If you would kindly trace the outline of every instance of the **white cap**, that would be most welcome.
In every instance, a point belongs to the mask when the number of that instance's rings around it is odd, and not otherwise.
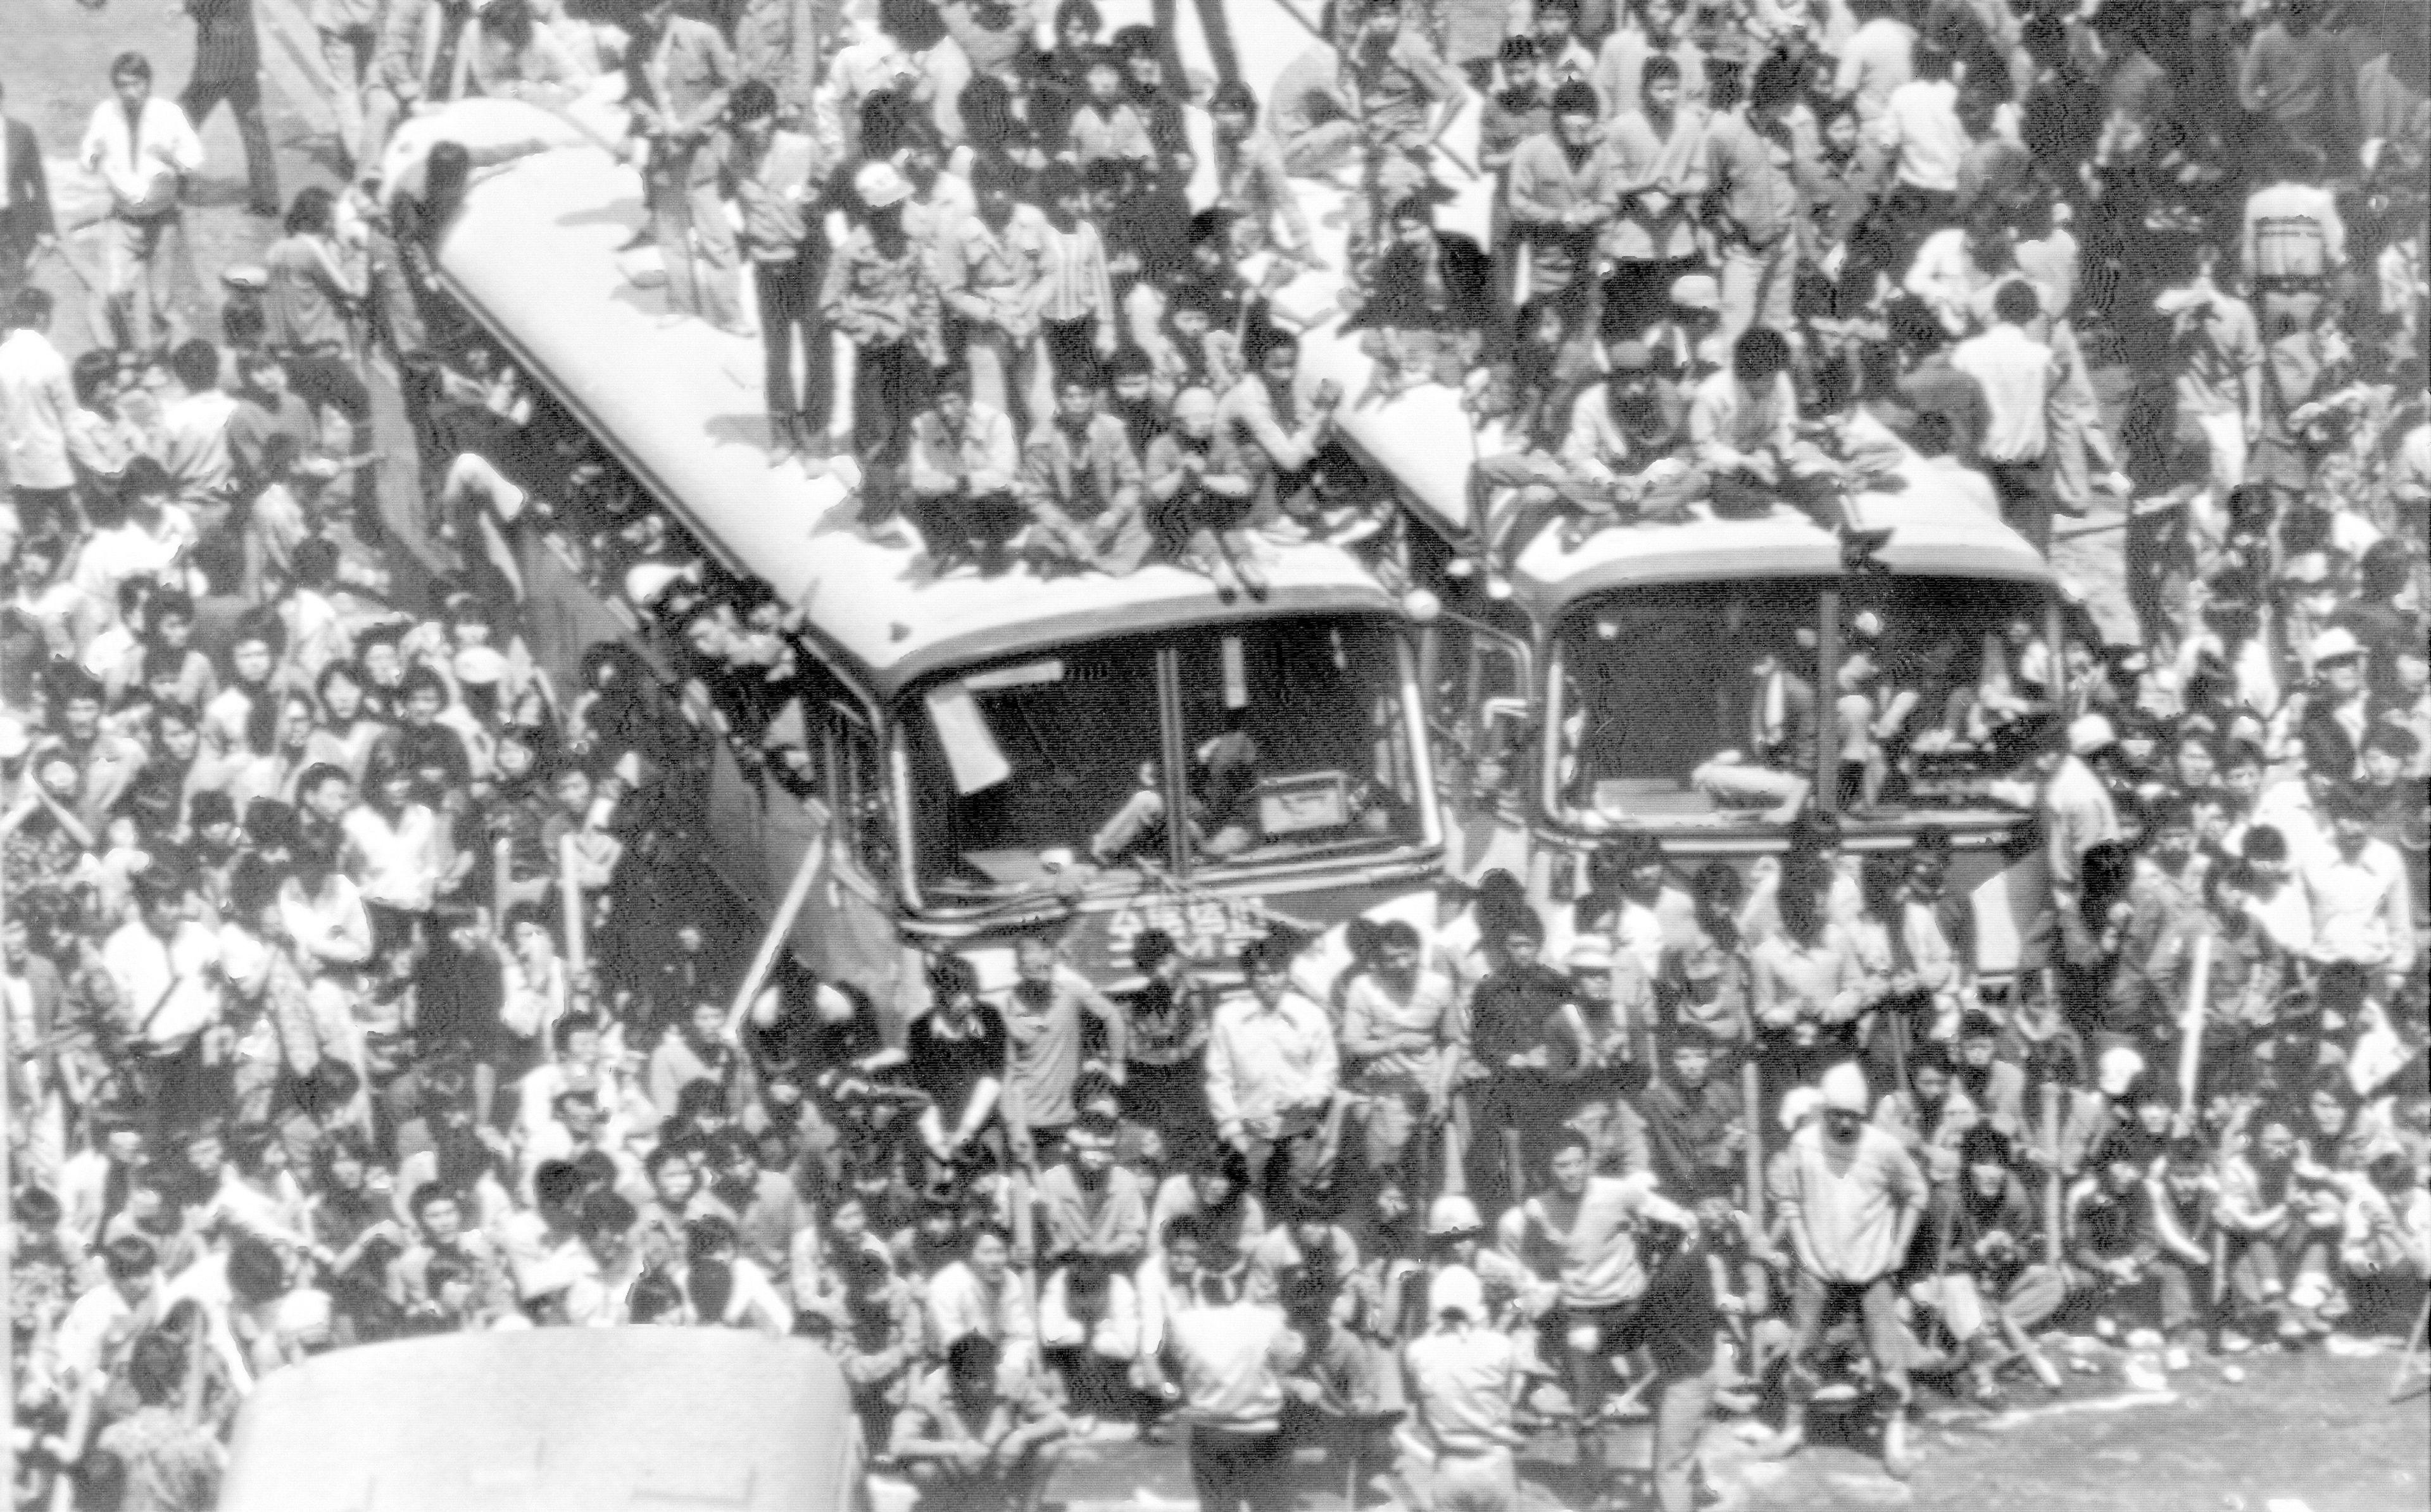
[[[1191,418],[1213,420],[1217,412],[1217,400],[1212,390],[1203,387],[1192,387],[1182,390],[1173,401],[1172,411],[1175,419]]]
[[[1480,1232],[1484,1226],[1480,1213],[1472,1200],[1462,1194],[1446,1194],[1435,1198],[1429,1209],[1425,1232],[1431,1237]]]
[[[1779,1116],[1780,1123],[1785,1130],[1794,1132],[1819,1110],[1822,1100],[1821,1093],[1814,1088],[1800,1086],[1791,1088],[1783,1095]]]
[[[2097,1061],[2097,1084],[2104,1094],[2115,1098],[2122,1096],[2146,1068],[2145,1058],[2137,1051],[2126,1045],[2115,1045],[2102,1053]]]
[[[629,568],[626,576],[625,586],[628,598],[634,604],[645,606],[654,606],[678,581],[698,582],[701,570],[696,562],[679,568],[664,563],[645,561]]]
[[[892,165],[882,161],[874,161],[864,165],[854,174],[853,185],[856,194],[869,209],[880,209],[901,203],[913,193],[911,186]]]
[[[1869,1105],[1869,1089],[1864,1073],[1854,1062],[1841,1062],[1828,1069],[1823,1074],[1820,1084],[1821,1100],[1825,1109],[1865,1114]]]
[[[2334,626],[2313,637],[2308,648],[2310,657],[2316,665],[2335,659],[2360,655],[2365,648],[2354,634],[2344,626]]]
[[[495,648],[484,645],[474,645],[459,651],[452,659],[452,671],[459,683],[471,686],[490,686],[502,682],[509,665],[504,655]]]
[[[25,723],[14,716],[0,715],[0,760],[12,760],[25,755],[30,746],[30,737]]]
[[[2070,751],[2078,756],[2087,756],[2115,744],[2117,739],[2115,729],[2107,718],[2099,714],[2086,714],[2071,723],[2067,731]]]
[[[1429,1294],[1429,1313],[1437,1318],[1453,1311],[1463,1312],[1473,1322],[1486,1321],[1483,1284],[1474,1271],[1464,1266],[1452,1266],[1435,1274],[1431,1283]]]

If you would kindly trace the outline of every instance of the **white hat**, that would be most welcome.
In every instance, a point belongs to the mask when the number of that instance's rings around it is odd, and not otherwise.
[[[1667,291],[1670,303],[1681,307],[1715,311],[1720,308],[1720,291],[1718,281],[1709,274],[1688,274],[1675,279]]]
[[[1801,1086],[1790,1088],[1783,1097],[1778,1117],[1784,1130],[1794,1132],[1818,1110],[1821,1103],[1821,1093],[1814,1088]]]
[[[12,760],[24,756],[30,746],[30,738],[25,723],[14,716],[0,715],[0,760]]]
[[[2097,1083],[2103,1094],[2115,1098],[2122,1096],[2146,1068],[2145,1058],[2137,1051],[2126,1045],[2115,1045],[2101,1054],[2097,1061]]]
[[[2078,756],[2087,756],[2114,745],[2117,739],[2115,729],[2107,718],[2099,714],[2086,714],[2071,723],[2067,731],[2070,751]]]
[[[1483,1284],[1474,1271],[1464,1266],[1452,1266],[1435,1274],[1432,1280],[1429,1292],[1429,1313],[1436,1317],[1454,1311],[1462,1311],[1471,1321],[1486,1321]]]
[[[2365,648],[2354,634],[2343,626],[2334,626],[2313,637],[2308,648],[2311,659],[2317,665],[2336,659],[2360,655]]]
[[[1864,1073],[1854,1062],[1841,1062],[1831,1067],[1825,1072],[1820,1083],[1821,1101],[1825,1109],[1864,1114],[1869,1105],[1869,1090]]]
[[[1570,972],[1610,972],[1614,965],[1614,953],[1609,943],[1598,937],[1582,937],[1572,944],[1565,957],[1565,968]]]
[[[1429,1238],[1481,1232],[1484,1226],[1480,1213],[1472,1200],[1462,1194],[1445,1194],[1434,1199],[1429,1209],[1425,1231]]]
[[[875,210],[899,204],[910,197],[913,191],[911,186],[892,165],[882,161],[873,161],[863,166],[854,175],[853,186],[856,193],[866,208]]]
[[[452,657],[452,671],[460,683],[471,686],[491,686],[501,682],[508,669],[508,663],[504,655],[495,648],[484,645],[466,646]]]
[[[1211,390],[1203,387],[1192,387],[1182,390],[1173,401],[1172,411],[1176,420],[1187,418],[1215,419],[1217,407],[1216,398]]]
[[[629,569],[625,579],[626,595],[634,604],[645,606],[654,606],[679,581],[698,582],[701,570],[696,563],[677,567],[660,562],[645,561]]]

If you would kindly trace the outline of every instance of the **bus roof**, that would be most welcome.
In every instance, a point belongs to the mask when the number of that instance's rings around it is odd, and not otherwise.
[[[631,1504],[742,1512],[842,1512],[856,1466],[847,1432],[810,1432],[812,1425],[849,1423],[850,1393],[833,1361],[813,1343],[731,1330],[567,1328],[456,1335],[342,1350],[264,1376],[239,1417],[219,1512],[589,1512]]]
[[[874,540],[855,523],[841,482],[770,457],[756,343],[691,320],[668,324],[656,297],[637,295],[619,252],[645,218],[636,172],[587,143],[528,152],[480,174],[442,251],[442,268],[457,293],[519,361],[549,377],[548,388],[735,573],[763,580],[785,602],[804,607],[820,637],[858,663],[874,691],[889,700],[916,678],[946,666],[1098,636],[1309,612],[1395,612],[1398,601],[1345,552],[1321,544],[1274,548],[1266,601],[1226,606],[1204,575],[1161,564],[1120,578],[1096,574],[1043,580],[1024,567],[993,579],[936,577],[919,547]]]
[[[1685,523],[1616,526],[1596,533],[1566,552],[1555,531],[1542,534],[1515,567],[1514,587],[1524,606],[1541,622],[1588,595],[1620,588],[1655,584],[1829,575],[1841,572],[1839,539],[1803,511],[1779,503],[1760,516],[1718,519],[1706,505],[1696,505]],[[2050,586],[2056,578],[2043,557],[2018,533],[1933,480],[1931,467],[1911,455],[1902,472],[1908,486],[1897,492],[1864,492],[1852,501],[1851,521],[1855,528],[1891,532],[1875,558],[1894,575],[1979,579]]]

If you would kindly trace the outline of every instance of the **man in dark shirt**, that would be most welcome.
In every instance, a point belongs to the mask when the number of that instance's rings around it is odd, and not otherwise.
[[[1613,1344],[1617,1352],[1643,1350],[1653,1370],[1655,1398],[1654,1469],[1657,1506],[1664,1512],[1692,1512],[1699,1505],[1697,1449],[1713,1402],[1716,1337],[1720,1324],[1704,1235],[1687,1235],[1659,1222],[1643,1227],[1637,1241],[1651,1278],[1637,1307],[1628,1313]]]
[[[1499,937],[1485,941],[1494,968],[1480,983],[1472,999],[1471,1053],[1489,1076],[1478,1086],[1474,1105],[1476,1127],[1468,1156],[1470,1192],[1487,1211],[1521,1196],[1522,1171],[1541,1170],[1551,1154],[1551,1138],[1569,1110],[1568,1099],[1557,1096],[1552,1077],[1575,1070],[1575,1061],[1549,1041],[1571,995],[1568,980],[1541,963],[1543,923],[1531,913],[1506,922]]]

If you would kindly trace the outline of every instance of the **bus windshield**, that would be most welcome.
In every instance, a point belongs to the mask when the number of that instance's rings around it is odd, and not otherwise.
[[[1368,853],[1424,841],[1424,796],[1411,742],[1410,692],[1400,638],[1387,623],[1323,618],[1290,618],[1102,641],[978,667],[923,687],[905,720],[914,791],[937,796],[913,806],[918,886],[930,902],[948,908],[1120,873],[1182,865],[1189,873]],[[1175,783],[1165,769],[1169,718],[1185,770]],[[1178,848],[1166,822],[1177,805],[1186,816]]]
[[[1839,668],[1834,705],[1837,802],[1854,811],[1981,804],[1983,784],[2016,765],[2019,754],[2003,734],[2049,696],[2051,651],[2044,641],[2043,590],[2029,584],[1949,578],[1880,577],[1677,584],[1615,590],[1572,606],[1560,623],[1553,669],[1561,716],[1547,809],[1558,822],[1591,830],[1623,824],[1712,823],[1786,814],[1810,791],[1819,746],[1817,669],[1823,589],[1840,588]]]

